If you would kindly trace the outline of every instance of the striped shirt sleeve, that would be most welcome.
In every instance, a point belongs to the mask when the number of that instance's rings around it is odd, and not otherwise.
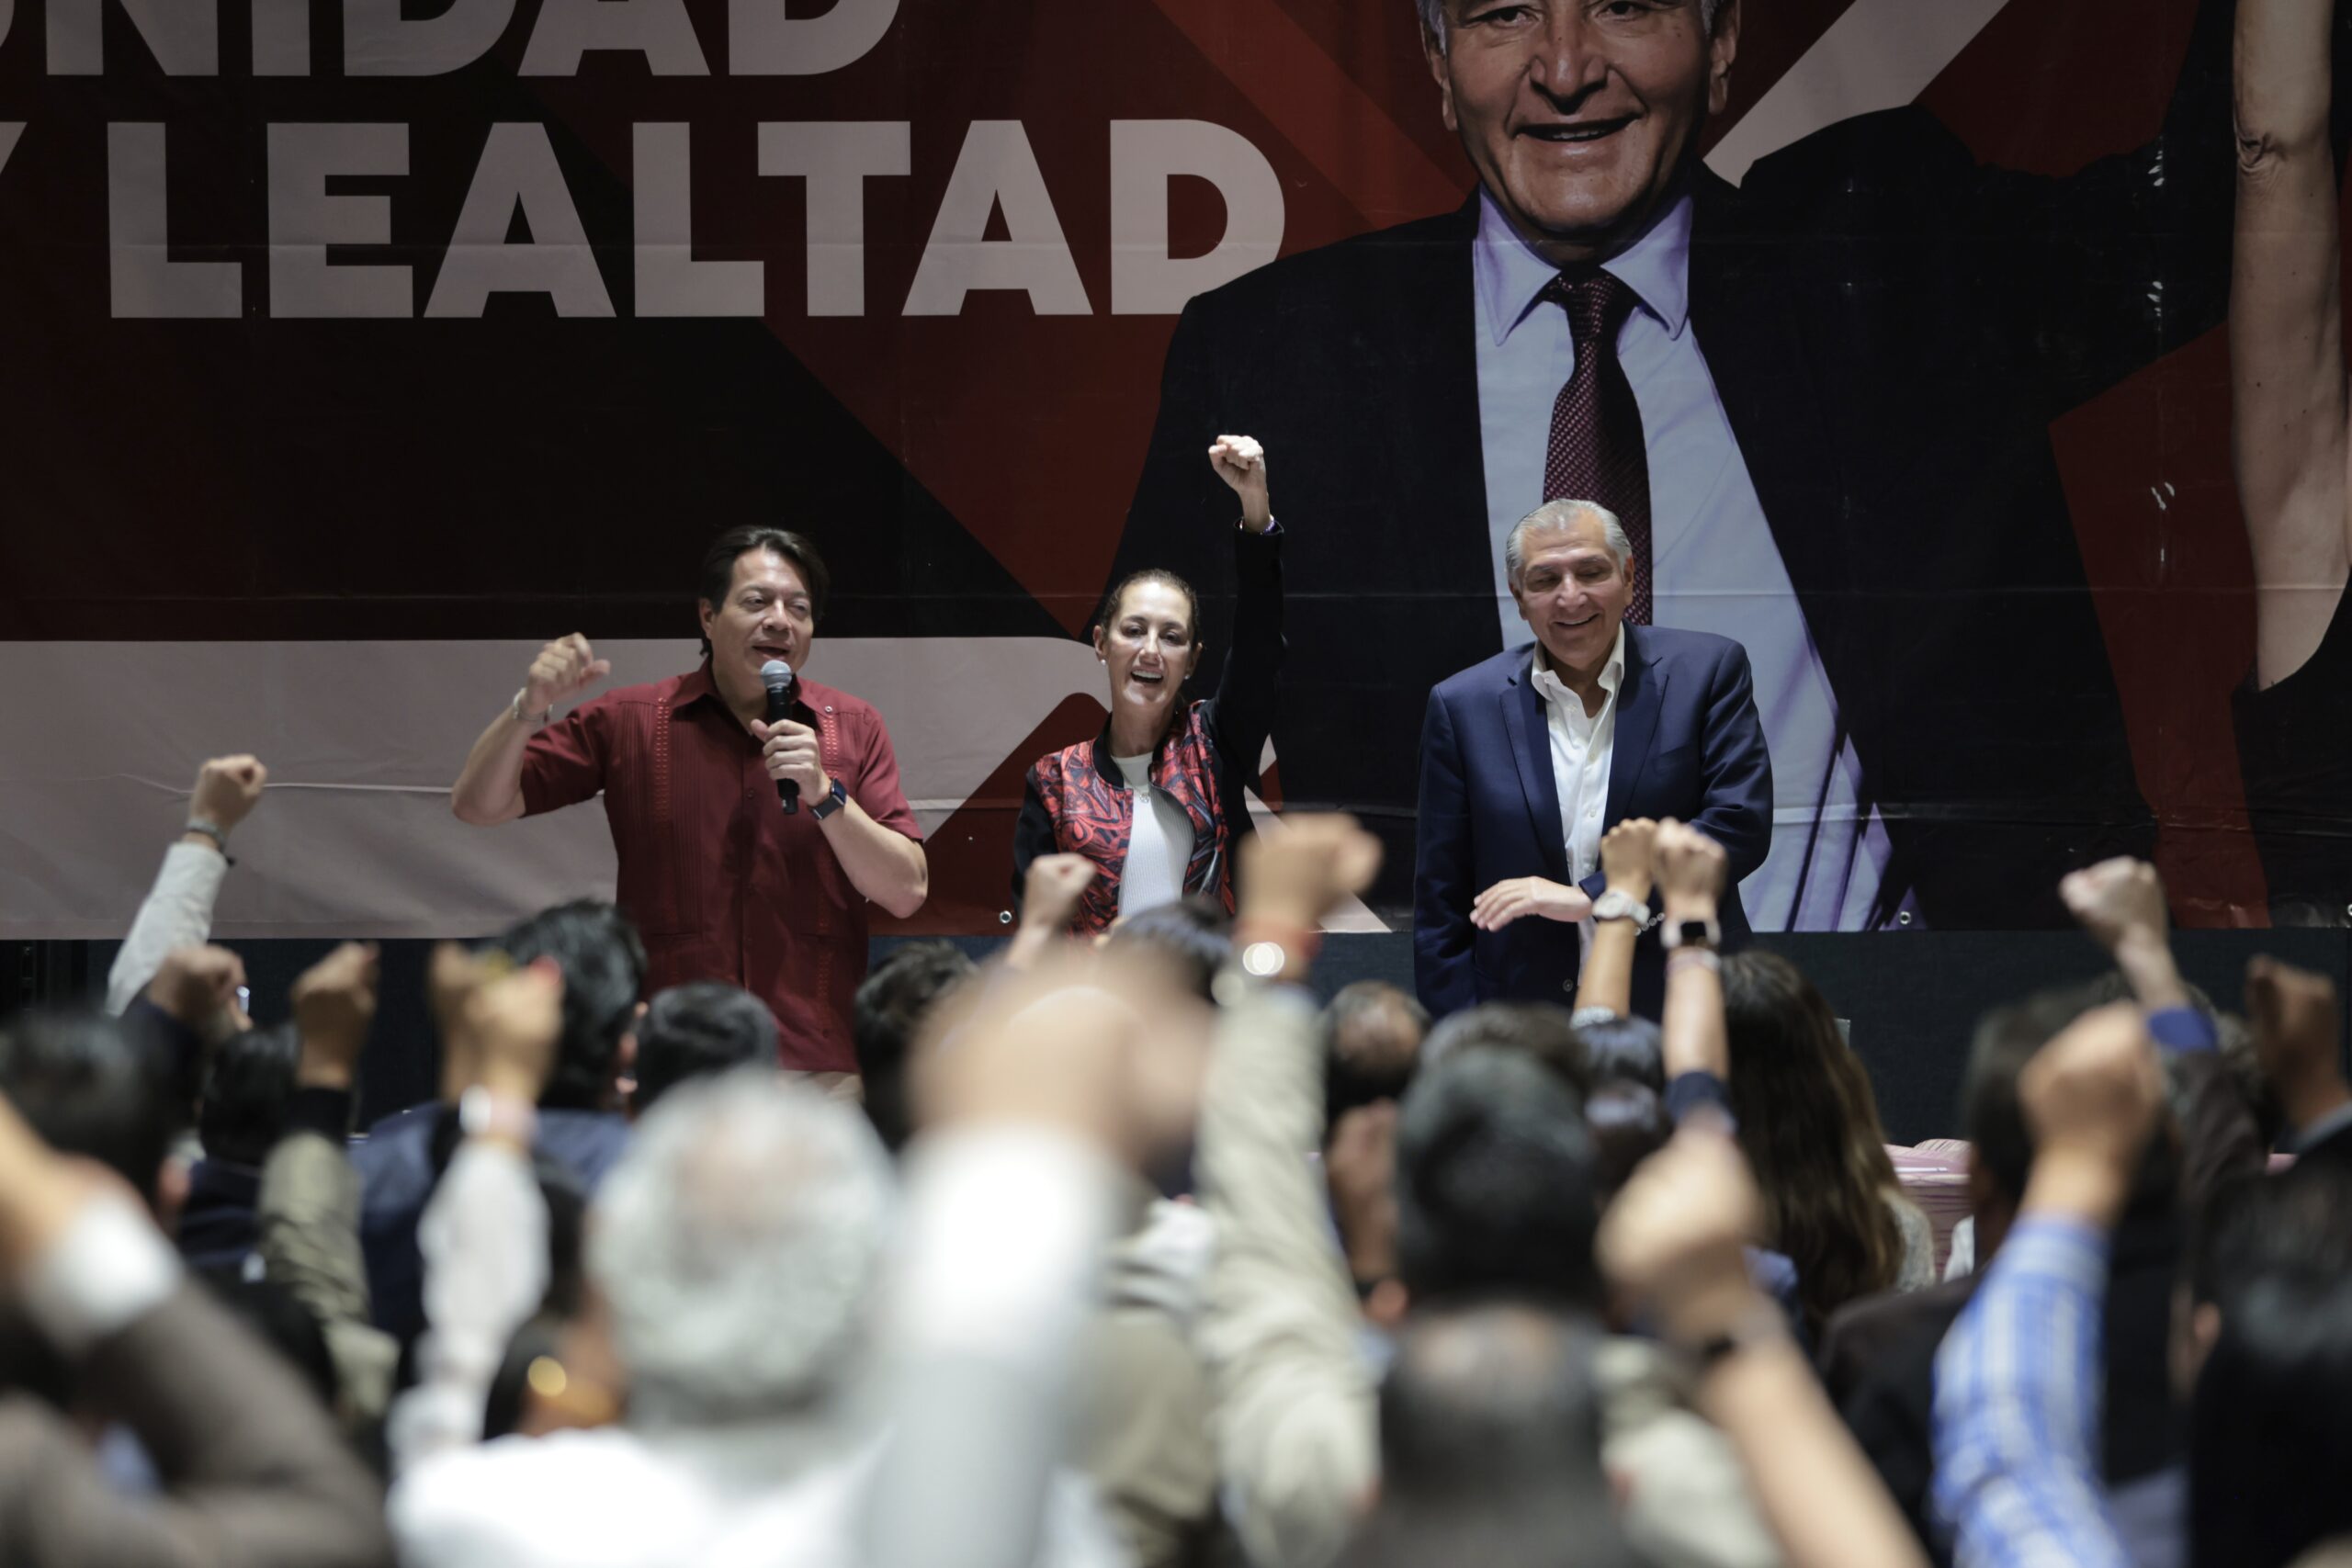
[[[1935,1506],[1953,1529],[1956,1563],[1964,1568],[2131,1568],[2098,1475],[2097,1456],[2101,1392],[2101,1314],[2109,1247],[2105,1233],[2076,1220],[2030,1215],[2011,1231],[1982,1287],[1944,1341],[1934,1371]]]

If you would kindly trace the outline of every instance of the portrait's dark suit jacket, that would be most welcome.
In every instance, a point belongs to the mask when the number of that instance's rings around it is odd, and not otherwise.
[[[1494,999],[1570,1001],[1579,966],[1578,928],[1530,916],[1493,931],[1476,931],[1467,919],[1477,894],[1499,881],[1529,874],[1571,883],[1545,703],[1531,680],[1532,644],[1493,657],[1442,682],[1430,693],[1422,732],[1414,919],[1416,988],[1434,1015]],[[1767,854],[1771,829],[1771,773],[1746,654],[1737,643],[1713,634],[1628,626],[1623,674],[1617,694],[1605,822],[1672,817],[1699,827],[1724,847],[1733,881],[1718,912],[1725,946],[1736,946],[1749,931],[1735,885]],[[1634,1010],[1656,1019],[1663,998],[1663,953],[1654,929],[1636,946]],[[1597,871],[1580,886],[1597,898],[1605,882]]]
[[[2054,888],[2062,873],[2108,854],[2147,852],[2154,838],[2048,432],[2052,420],[2222,321],[2226,307],[2233,171],[2227,5],[2205,6],[2175,100],[2155,142],[2055,179],[1984,168],[1939,121],[1917,107],[1872,114],[1828,128],[1756,164],[1741,187],[1695,171],[1690,317],[1891,840],[1890,896],[1910,887],[1931,927],[2065,924]],[[1472,259],[1477,200],[1458,210],[1279,260],[1189,303],[1168,351],[1157,426],[1117,564],[1175,569],[1204,590],[1210,658],[1221,646],[1229,571],[1216,519],[1233,508],[1200,453],[1221,432],[1261,437],[1288,545],[1290,659],[1274,740],[1285,805],[1362,808],[1392,847],[1380,902],[1401,903],[1416,781],[1412,723],[1430,685],[1498,650],[1477,394]]]

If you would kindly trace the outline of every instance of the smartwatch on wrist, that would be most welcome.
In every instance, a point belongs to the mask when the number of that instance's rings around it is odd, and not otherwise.
[[[1713,916],[1701,919],[1667,919],[1662,927],[1661,941],[1664,949],[1670,952],[1686,946],[1712,950],[1720,946],[1721,933],[1719,922]]]
[[[828,792],[810,805],[810,814],[813,819],[822,822],[840,811],[847,803],[849,797],[842,782],[838,777],[831,779]]]

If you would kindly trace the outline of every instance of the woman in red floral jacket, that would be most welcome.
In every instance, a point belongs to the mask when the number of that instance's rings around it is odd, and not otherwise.
[[[1021,898],[1032,862],[1053,853],[1082,855],[1095,871],[1080,894],[1069,930],[1075,935],[1099,934],[1121,916],[1191,895],[1205,895],[1231,912],[1237,836],[1250,830],[1245,793],[1254,783],[1272,718],[1283,648],[1280,532],[1272,516],[1263,450],[1248,436],[1224,435],[1207,450],[1216,472],[1238,495],[1243,511],[1234,535],[1236,597],[1233,637],[1215,696],[1188,700],[1183,691],[1200,659],[1198,599],[1192,586],[1171,572],[1146,569],[1114,586],[1091,635],[1109,678],[1109,720],[1095,739],[1045,756],[1030,768],[1015,846],[1014,897]]]

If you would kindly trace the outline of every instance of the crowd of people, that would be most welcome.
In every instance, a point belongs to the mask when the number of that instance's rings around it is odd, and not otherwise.
[[[1963,1098],[1974,1269],[1939,1281],[1931,1230],[1890,1165],[1869,1081],[1818,990],[1782,958],[1686,941],[1668,955],[1658,1020],[1632,1011],[1634,923],[1600,922],[1573,1002],[1487,1001],[1437,1019],[1384,983],[1313,988],[1322,918],[1371,883],[1382,846],[1345,817],[1301,817],[1245,840],[1234,917],[1201,899],[1128,913],[1102,938],[1069,933],[1096,871],[1083,856],[1045,852],[1029,865],[1021,935],[982,962],[938,941],[890,951],[859,987],[850,1019],[863,1102],[784,1066],[765,1000],[714,980],[643,990],[646,944],[614,905],[582,899],[432,958],[428,1002],[443,1070],[435,1100],[354,1129],[361,1054],[435,1045],[375,1038],[381,964],[368,945],[338,946],[278,998],[254,999],[190,871],[260,802],[266,769],[228,757],[205,765],[195,796],[220,833],[175,846],[121,952],[104,1009],[29,1010],[0,1028],[0,1555],[11,1563],[1249,1564],[2290,1564],[2352,1548],[2352,1110],[2331,982],[2263,958],[2247,972],[2247,1020],[2221,1018],[2178,974],[2154,868],[2120,859],[2069,875],[2057,895],[2114,964],[2104,981],[2023,998],[1982,1021]],[[1727,852],[1691,825],[1631,819],[1602,838],[1604,888],[1703,930],[1728,896]]]

